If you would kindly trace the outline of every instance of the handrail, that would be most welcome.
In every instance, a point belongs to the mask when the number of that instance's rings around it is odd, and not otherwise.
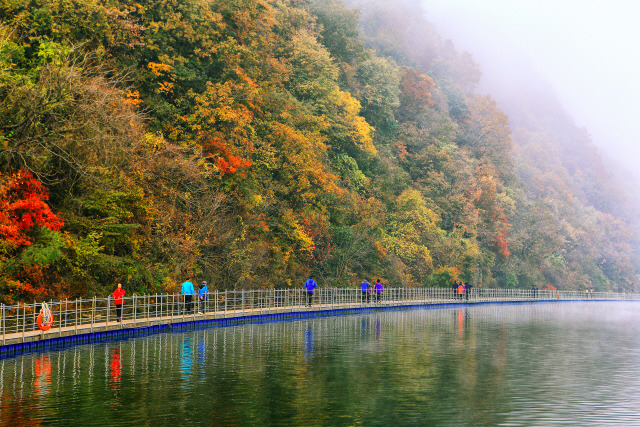
[[[379,298],[374,290],[364,296],[361,289],[347,288],[317,288],[313,296],[313,307],[306,307],[307,295],[304,289],[234,290],[208,292],[203,305],[196,294],[190,305],[180,294],[156,294],[125,297],[122,307],[122,323],[136,323],[165,318],[167,322],[177,319],[196,319],[201,315],[227,317],[266,313],[270,310],[293,311],[313,310],[319,307],[331,309],[336,307],[349,308],[381,305],[392,306],[421,305],[431,303],[448,303],[518,301],[589,300],[640,300],[640,294],[631,293],[595,292],[473,288],[469,294],[459,294],[451,288],[398,288],[386,287]],[[61,334],[62,328],[71,329],[77,333],[79,327],[88,327],[92,330],[99,324],[114,325],[118,324],[112,297],[103,298],[95,297],[70,301],[49,301],[49,307],[55,318],[52,328],[40,334]],[[21,333],[22,337],[38,329],[36,318],[40,303],[31,304],[0,305],[0,343],[4,345],[7,336]]]

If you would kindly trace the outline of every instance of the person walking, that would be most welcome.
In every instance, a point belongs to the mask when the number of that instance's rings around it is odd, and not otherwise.
[[[189,314],[192,310],[193,300],[193,296],[195,292],[193,284],[190,280],[186,280],[182,285],[182,294],[184,297],[184,302],[185,306],[184,308],[185,314]]]
[[[376,302],[379,303],[380,303],[381,299],[381,296],[384,290],[383,287],[382,283],[380,281],[378,278],[374,286],[374,290],[376,295]]]
[[[466,300],[470,300],[469,299],[471,293],[471,290],[473,286],[471,283],[465,285],[465,292]]]
[[[314,291],[314,290],[317,286],[316,282],[313,279],[311,275],[310,275],[308,279],[306,280],[304,285],[307,295],[308,299],[307,306],[311,308]]]
[[[207,282],[203,281],[200,287],[199,292],[200,308],[199,313],[204,315],[205,311],[205,307],[208,296],[208,289]]]
[[[458,294],[458,298],[462,300],[463,298],[463,294],[465,293],[465,289],[464,285],[462,281],[458,282],[457,292]]]
[[[112,295],[114,299],[114,303],[116,308],[117,322],[121,322],[122,314],[122,305],[124,300],[125,292],[120,282],[117,286]]]
[[[367,279],[363,279],[365,280],[361,283],[361,287],[362,295],[361,302],[368,302],[369,300],[369,294],[370,284]]]

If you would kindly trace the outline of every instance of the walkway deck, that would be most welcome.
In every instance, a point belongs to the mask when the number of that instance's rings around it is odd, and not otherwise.
[[[271,307],[234,309],[185,314],[144,316],[144,312],[134,313],[133,318],[124,318],[120,323],[94,311],[89,320],[80,316],[80,320],[72,325],[65,325],[64,319],[54,319],[54,326],[47,331],[35,330],[26,330],[0,335],[0,358],[9,357],[32,351],[44,351],[69,345],[120,339],[173,330],[181,330],[218,325],[226,325],[275,319],[287,319],[322,316],[379,310],[398,309],[413,307],[450,307],[466,305],[509,303],[534,303],[564,301],[601,301],[621,298],[604,297],[591,299],[577,298],[560,298],[553,294],[553,299],[548,296],[534,298],[530,296],[496,295],[489,297],[473,297],[469,299],[447,298],[413,298],[376,302],[349,302],[317,303],[310,307],[303,305],[291,305]]]

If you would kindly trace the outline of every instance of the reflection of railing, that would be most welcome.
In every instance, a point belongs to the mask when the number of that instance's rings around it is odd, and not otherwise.
[[[307,295],[303,289],[270,290],[217,291],[208,293],[203,302],[195,294],[190,305],[182,295],[171,294],[159,295],[146,295],[126,297],[122,306],[122,323],[116,319],[114,301],[112,297],[55,301],[50,301],[48,305],[54,317],[53,327],[42,334],[54,336],[80,329],[92,332],[94,327],[108,327],[119,324],[134,326],[140,322],[170,322],[174,320],[196,320],[202,316],[206,318],[251,315],[278,312],[341,308],[350,308],[380,305],[391,306],[415,305],[446,302],[450,303],[543,300],[640,300],[640,295],[623,293],[502,289],[473,289],[468,293],[461,294],[451,288],[386,288],[378,299],[374,289],[367,297],[358,289],[332,288],[319,288],[314,292],[312,308],[306,307]],[[9,336],[22,335],[38,331],[37,318],[41,303],[13,305],[0,305],[0,329],[1,345]]]

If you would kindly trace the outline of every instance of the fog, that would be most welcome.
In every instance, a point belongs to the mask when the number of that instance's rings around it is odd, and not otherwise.
[[[482,87],[488,92],[498,83],[510,81],[523,87],[536,84],[531,76],[538,75],[553,88],[559,100],[578,126],[585,128],[591,135],[594,143],[631,173],[640,183],[640,25],[636,22],[640,14],[640,2],[591,0],[422,0],[426,14],[426,19],[435,24],[443,37],[451,39],[458,50],[470,52],[483,71]]]

